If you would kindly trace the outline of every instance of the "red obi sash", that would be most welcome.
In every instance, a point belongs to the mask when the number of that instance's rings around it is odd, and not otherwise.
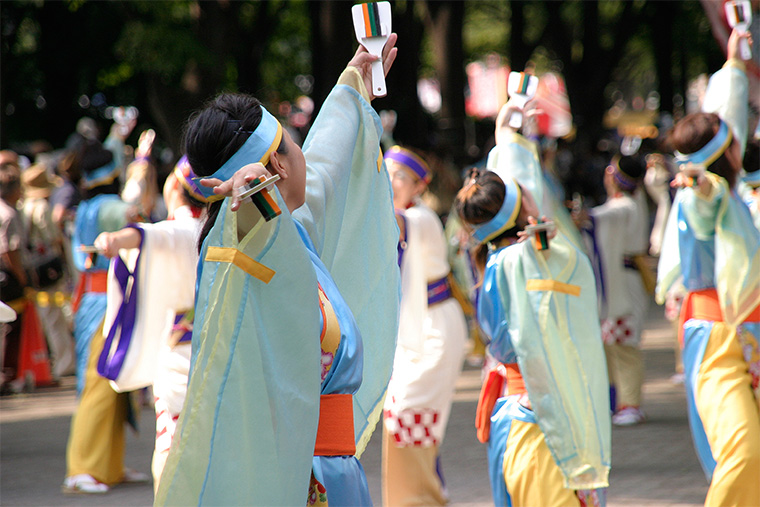
[[[72,302],[72,311],[76,313],[82,297],[85,293],[105,293],[107,289],[108,272],[104,270],[85,272],[81,273],[80,278],[74,293],[74,298]]]
[[[683,329],[684,325],[688,320],[693,319],[703,320],[715,322],[723,322],[724,320],[717,292],[715,288],[711,288],[689,292],[684,299],[681,308],[681,312],[679,318],[679,329],[678,334],[681,347],[683,347]],[[757,306],[743,322],[760,322],[760,306]]]
[[[524,380],[521,374],[517,363],[510,363],[508,364],[500,363],[497,367],[491,370],[488,374],[482,387],[476,411],[476,423],[477,437],[481,443],[486,443],[490,435],[490,418],[497,400],[502,396],[505,382],[506,382],[508,395],[522,394],[527,392],[525,387]]]
[[[318,429],[314,452],[314,456],[352,456],[356,453],[353,414],[353,400],[351,394],[329,394],[320,396],[320,409]]]

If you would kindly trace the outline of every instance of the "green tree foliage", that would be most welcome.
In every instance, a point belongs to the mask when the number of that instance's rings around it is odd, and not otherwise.
[[[356,47],[350,20],[350,3],[295,0],[221,1],[174,0],[170,2],[69,0],[60,1],[18,0],[1,2],[0,147],[41,137],[60,147],[81,115],[101,118],[106,105],[135,105],[141,110],[140,123],[157,129],[161,140],[176,150],[179,146],[182,124],[190,112],[221,90],[251,92],[271,106],[309,92],[319,105]],[[399,33],[399,57],[387,84],[391,95],[376,102],[378,108],[398,111],[397,141],[426,149],[461,167],[484,155],[474,145],[486,145],[483,136],[470,133],[493,129],[480,127],[464,116],[465,65],[493,51],[503,56],[519,71],[530,63],[539,71],[556,70],[564,74],[578,131],[577,143],[579,159],[591,150],[602,131],[602,116],[615,99],[627,100],[658,90],[663,110],[678,114],[687,81],[699,73],[715,71],[723,61],[699,2],[553,0],[549,1],[483,0],[475,1],[392,0],[395,32]],[[419,75],[438,78],[443,102],[440,113],[425,114],[417,101],[416,86]]]

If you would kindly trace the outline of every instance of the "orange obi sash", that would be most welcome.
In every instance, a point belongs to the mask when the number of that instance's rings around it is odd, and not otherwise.
[[[74,293],[74,297],[72,303],[72,311],[76,312],[81,301],[82,296],[86,293],[105,293],[107,289],[108,272],[99,270],[100,271],[84,272],[80,273],[80,278]]]
[[[683,327],[686,322],[691,319],[696,319],[717,322],[723,322],[724,320],[717,292],[715,288],[711,288],[689,292],[684,299],[681,308],[681,312],[679,318],[679,342],[683,348]],[[744,322],[760,322],[760,305],[752,311],[748,317],[744,319]]]
[[[497,400],[501,397],[504,390],[504,385],[506,381],[508,395],[522,394],[527,392],[525,387],[524,380],[521,374],[517,363],[510,363],[508,364],[500,363],[497,367],[491,370],[488,374],[482,387],[476,411],[476,423],[477,437],[481,443],[486,443],[490,435],[490,418]]]
[[[354,431],[353,408],[353,399],[351,394],[329,394],[320,396],[320,408],[319,421],[314,452],[314,456],[353,456],[356,452]]]

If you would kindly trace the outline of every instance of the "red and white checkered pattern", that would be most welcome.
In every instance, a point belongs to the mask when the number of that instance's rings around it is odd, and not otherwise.
[[[384,410],[384,421],[386,429],[395,440],[397,447],[404,447],[411,446],[418,447],[427,447],[438,444],[433,432],[433,427],[439,423],[439,413],[431,409],[407,409],[398,413],[388,410]]]
[[[157,397],[154,405],[156,413],[156,443],[155,448],[157,452],[168,452],[172,442],[179,416],[171,413],[166,403],[161,399]]]
[[[619,344],[626,344],[635,339],[635,332],[634,323],[632,317],[628,316],[615,319],[604,319],[601,323],[601,327],[603,343],[608,345]]]

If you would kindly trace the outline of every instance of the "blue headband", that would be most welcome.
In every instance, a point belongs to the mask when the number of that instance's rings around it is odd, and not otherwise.
[[[120,170],[115,161],[113,161],[90,172],[85,172],[83,176],[82,176],[85,188],[89,190],[99,186],[110,184],[118,178],[120,173]]]
[[[760,170],[758,170],[753,172],[747,173],[742,179],[747,185],[753,188],[757,188],[760,187]]]
[[[262,115],[261,122],[248,138],[242,147],[214,173],[206,178],[215,178],[225,181],[229,180],[240,168],[248,164],[257,162],[266,165],[272,152],[278,148],[282,138],[282,128],[280,123],[261,105]],[[223,198],[223,196],[214,194],[213,187],[205,187],[198,184],[198,188],[209,203]]]
[[[729,146],[732,140],[732,133],[727,123],[721,120],[719,129],[715,136],[703,147],[695,152],[690,154],[685,154],[678,152],[675,153],[675,158],[676,164],[680,166],[691,163],[691,164],[702,165],[707,168],[721,156]]]
[[[504,200],[500,209],[496,215],[490,220],[480,225],[474,225],[472,236],[482,244],[492,240],[515,226],[520,209],[522,193],[520,188],[515,179],[509,178],[505,183],[506,191]]]
[[[384,158],[386,160],[392,160],[399,163],[409,170],[419,179],[428,184],[431,179],[431,172],[428,165],[419,157],[410,151],[398,146],[394,146],[385,153]]]

